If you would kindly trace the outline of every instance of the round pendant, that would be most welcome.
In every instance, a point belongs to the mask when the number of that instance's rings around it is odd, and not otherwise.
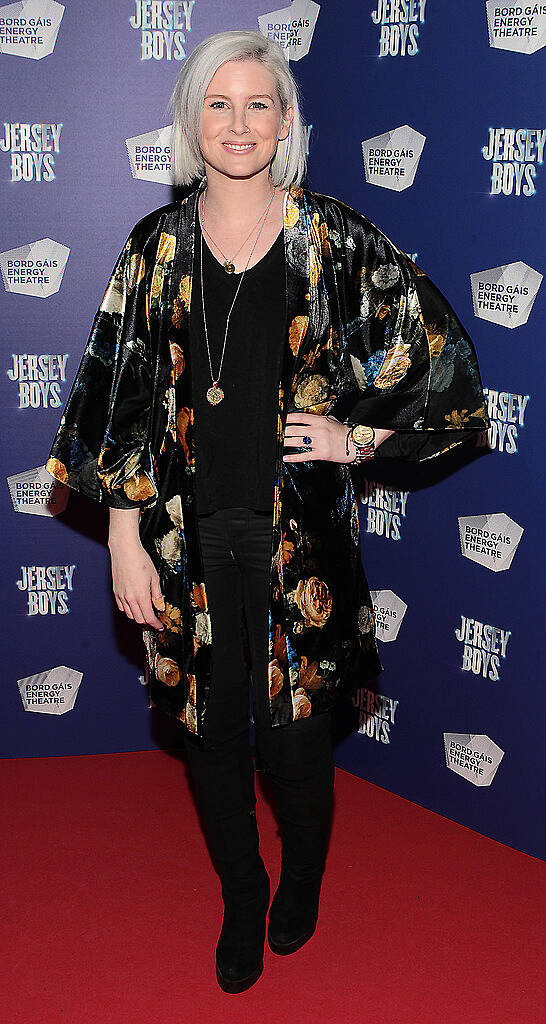
[[[223,266],[225,270],[228,274],[232,274],[235,272],[235,268],[234,264],[230,261],[225,261],[223,265]]]
[[[223,399],[224,395],[223,390],[218,385],[214,385],[207,390],[206,396],[209,403],[214,405],[219,403]]]

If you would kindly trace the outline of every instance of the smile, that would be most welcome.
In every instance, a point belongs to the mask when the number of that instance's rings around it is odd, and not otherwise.
[[[256,143],[246,144],[242,144],[222,143],[225,147],[235,152],[244,152],[251,149],[255,147]]]

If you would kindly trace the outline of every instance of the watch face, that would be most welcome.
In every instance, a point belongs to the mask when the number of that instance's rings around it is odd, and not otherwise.
[[[367,445],[371,444],[374,438],[374,433],[373,428],[358,424],[353,427],[352,433],[352,437],[355,443],[363,445]]]

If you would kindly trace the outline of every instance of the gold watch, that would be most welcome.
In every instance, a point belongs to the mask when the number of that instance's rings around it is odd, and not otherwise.
[[[349,424],[350,429],[347,436],[347,440],[351,439],[356,449],[356,455],[354,462],[356,463],[373,458],[375,451],[375,430],[371,427],[360,424]]]

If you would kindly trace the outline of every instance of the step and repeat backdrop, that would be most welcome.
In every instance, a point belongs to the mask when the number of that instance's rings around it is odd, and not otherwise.
[[[0,7],[0,180],[4,211],[1,224],[3,500],[5,648],[1,700],[2,755],[26,757],[146,749],[181,744],[180,726],[159,713],[148,699],[139,629],[118,611],[111,591],[106,509],[57,484],[43,468],[97,308],[122,243],[142,215],[172,200],[168,98],[183,62],[200,40],[214,32],[235,28],[256,29],[280,42],[302,89],[309,157],[308,188],[341,198],[374,222],[429,275],[453,305],[477,348],[492,426],[475,444],[420,466],[386,464],[355,473],[364,564],[374,600],[383,674],[347,698],[335,755],[338,766],[527,853],[544,857],[544,511],[545,291],[543,282],[546,173],[544,165],[546,4],[427,0],[298,0],[274,11],[258,0],[166,0],[97,0],[93,3],[24,0]]]

